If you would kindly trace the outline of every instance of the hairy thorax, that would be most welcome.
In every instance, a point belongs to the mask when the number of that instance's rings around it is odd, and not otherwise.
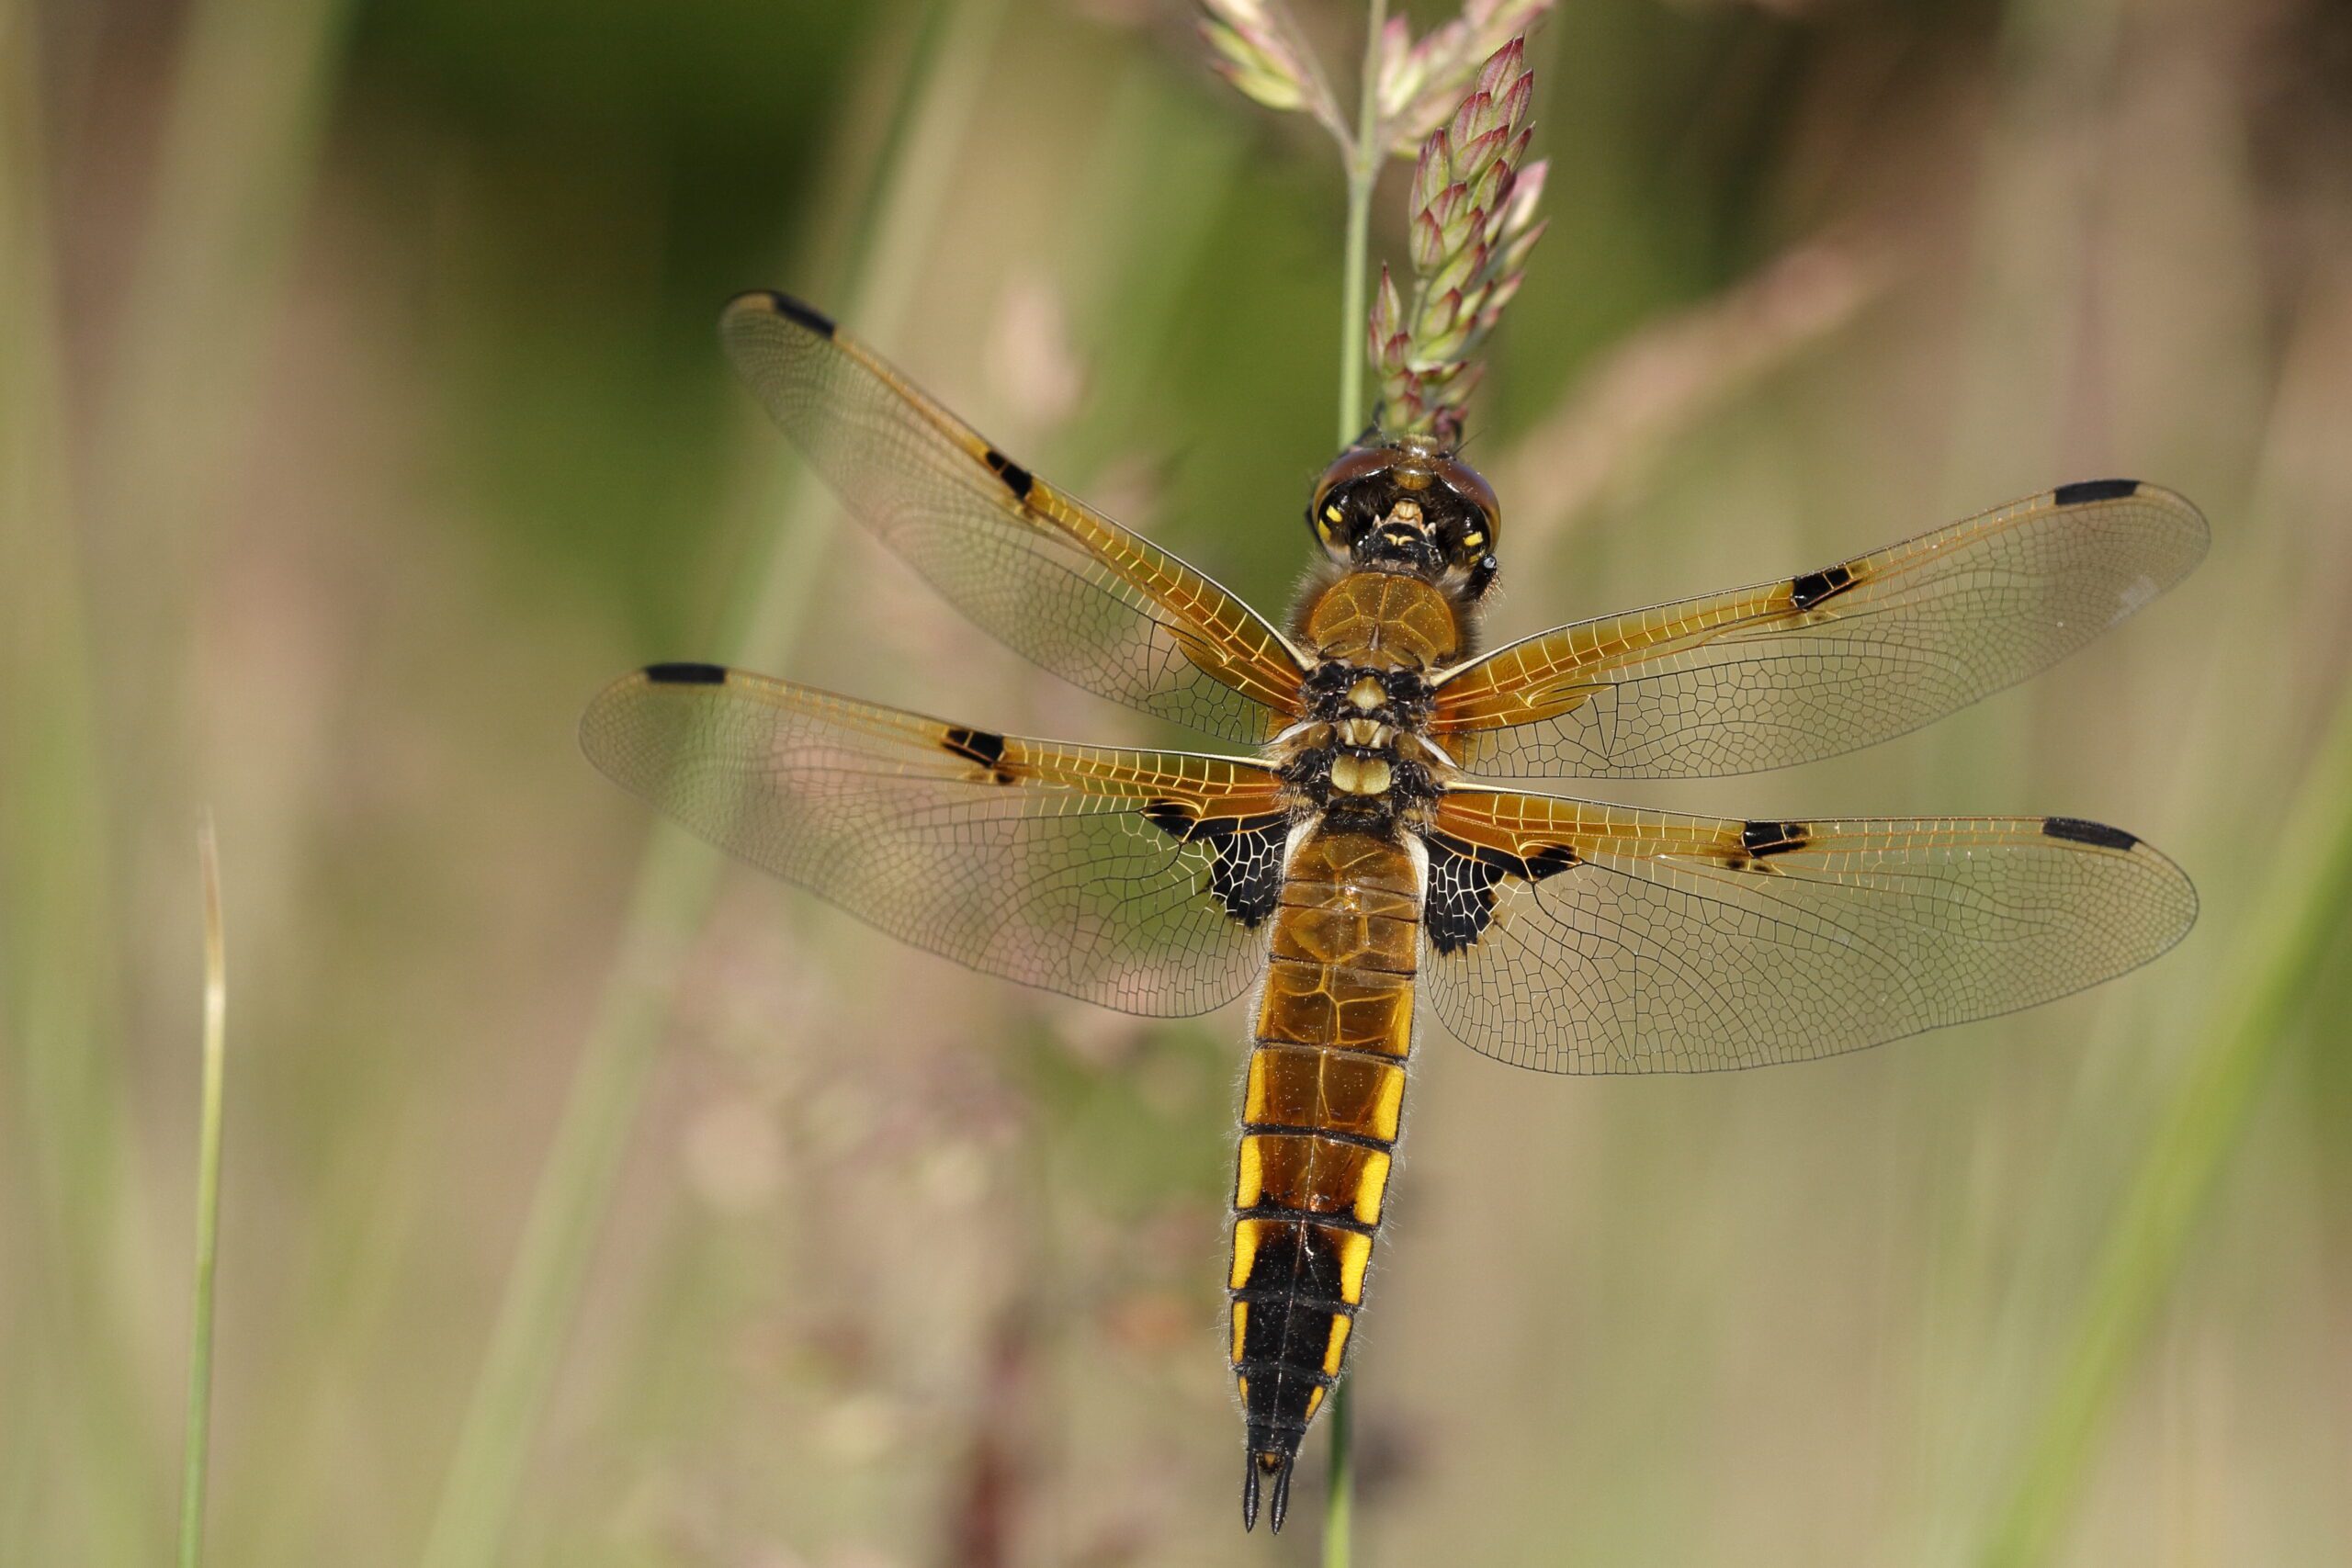
[[[1281,771],[1305,804],[1323,814],[1332,828],[1388,834],[1425,815],[1449,761],[1426,738],[1432,674],[1459,660],[1467,643],[1463,615],[1441,588],[1414,575],[1363,570],[1309,587],[1296,615],[1297,635],[1317,661],[1304,683],[1306,716],[1279,742]]]

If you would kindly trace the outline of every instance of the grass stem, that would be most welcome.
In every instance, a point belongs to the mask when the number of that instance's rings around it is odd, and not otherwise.
[[[1360,79],[1357,131],[1349,152],[1338,410],[1338,442],[1344,448],[1363,434],[1368,284],[1368,235],[1372,200],[1385,155],[1378,127],[1378,62],[1386,9],[1385,0],[1369,0],[1367,31]],[[1324,1568],[1343,1568],[1351,1562],[1354,1478],[1352,1457],[1352,1403],[1349,1384],[1344,1381],[1333,1390],[1329,1414],[1329,1474],[1322,1546]]]
[[[1369,21],[1361,77],[1357,130],[1348,154],[1339,390],[1338,442],[1344,448],[1363,432],[1363,392],[1368,299],[1368,235],[1372,200],[1386,152],[1378,140],[1378,68],[1381,36],[1385,22],[1386,0],[1369,0]],[[1334,1422],[1340,1418],[1340,1410],[1333,1411]]]
[[[1329,1415],[1329,1479],[1321,1555],[1323,1568],[1344,1568],[1351,1562],[1354,1472],[1351,1408],[1349,1383],[1344,1380],[1334,1389]]]
[[[199,825],[198,838],[202,895],[204,956],[201,1090],[197,1192],[195,1271],[178,1552],[178,1568],[198,1568],[202,1553],[213,1360],[213,1329],[225,1060],[226,974],[217,839],[209,810]]]

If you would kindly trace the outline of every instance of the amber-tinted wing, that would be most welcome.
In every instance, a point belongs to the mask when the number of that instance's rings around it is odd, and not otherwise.
[[[597,767],[697,833],[738,856],[810,888],[889,934],[975,968],[1136,1013],[1171,1016],[1206,1011],[1241,994],[1263,966],[1265,937],[1255,931],[1278,898],[1285,818],[1275,776],[1248,761],[1182,753],[1074,746],[993,735],[714,666],[673,664],[627,676],[596,697],[582,721],[582,746]]]
[[[2064,487],[1906,542],[1800,577],[1557,628],[1498,649],[1440,679],[1432,730],[1466,768],[1496,777],[1665,778],[1735,774],[1824,758],[1900,735],[2036,672],[2112,626],[2185,576],[2204,555],[2208,528],[2195,507],[2173,491],[2132,480],[2098,480]]]
[[[1256,743],[1276,732],[1297,710],[1302,661],[1275,627],[1215,581],[1030,473],[813,310],[780,294],[756,293],[737,298],[723,314],[721,334],[729,354],[774,418],[855,516],[984,629],[1049,671],[1098,694],[1229,740]]]
[[[2043,1002],[2121,974],[2164,952],[2188,931],[2197,911],[2193,887],[2171,862],[2124,830],[2069,818],[1943,818],[1747,822],[1642,811],[1542,795],[1465,788],[1444,796],[1434,818],[1425,919],[1427,989],[1440,1020],[1473,1048],[1511,1064],[1566,1074],[1702,1071],[1815,1058]]]

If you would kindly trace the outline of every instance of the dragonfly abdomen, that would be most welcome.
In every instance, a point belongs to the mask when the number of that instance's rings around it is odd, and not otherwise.
[[[1382,1213],[1398,1129],[1409,1052],[1420,876],[1408,852],[1389,838],[1317,828],[1294,854],[1271,928],[1271,966],[1261,1000],[1245,1098],[1234,1207],[1230,1354],[1249,1427],[1245,1518],[1254,1521],[1261,1482],[1272,1482],[1273,1525],[1282,1523],[1290,1469],[1304,1434],[1339,1379]]]

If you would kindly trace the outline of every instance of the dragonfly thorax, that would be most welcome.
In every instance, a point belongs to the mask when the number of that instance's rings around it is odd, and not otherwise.
[[[1334,725],[1302,725],[1279,762],[1279,772],[1299,805],[1322,816],[1334,829],[1391,835],[1399,825],[1417,820],[1438,796],[1441,787],[1424,744],[1414,734],[1371,720],[1343,720]]]
[[[1308,717],[1286,736],[1278,764],[1300,804],[1353,829],[1385,832],[1424,811],[1440,789],[1432,752],[1423,737],[1430,713],[1430,687],[1417,667],[1377,668],[1336,657],[1316,666],[1303,685]]]

